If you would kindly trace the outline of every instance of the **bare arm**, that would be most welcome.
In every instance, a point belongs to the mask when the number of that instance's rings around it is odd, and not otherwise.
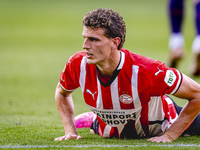
[[[183,80],[181,85],[179,89],[174,95],[175,96],[184,99],[188,99],[188,102],[184,107],[176,121],[172,124],[172,125],[163,135],[159,137],[155,137],[148,139],[148,141],[157,142],[171,142],[179,137],[190,124],[193,121],[200,111],[200,85],[185,75],[183,75]]]
[[[60,85],[59,83],[58,83],[55,94],[55,99],[57,108],[63,124],[65,132],[65,135],[61,137],[56,138],[55,140],[59,140],[74,139],[80,139],[83,137],[78,136],[78,134],[75,126],[74,119],[74,106],[73,101],[71,95],[72,92],[63,90]]]

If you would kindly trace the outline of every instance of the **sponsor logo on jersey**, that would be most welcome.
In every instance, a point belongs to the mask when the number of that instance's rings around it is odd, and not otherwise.
[[[132,97],[127,94],[124,94],[119,97],[121,98],[119,98],[122,103],[129,104],[133,102],[133,101]]]
[[[176,79],[176,77],[175,73],[171,70],[167,70],[166,73],[165,79],[164,80],[167,85],[171,87],[174,83]]]
[[[113,126],[114,124],[114,126],[116,125],[123,124],[123,125],[127,123],[130,119],[135,120],[136,116],[136,113],[129,114],[123,115],[124,114],[119,115],[113,114],[101,114],[97,113],[97,117],[98,115],[102,120],[103,121],[107,124]]]
[[[121,124],[121,125],[125,125],[130,119],[132,120],[136,120],[136,112],[127,113],[122,111],[114,111],[98,110],[93,108],[91,109],[99,118],[100,116],[101,120],[105,122],[105,123],[114,127],[115,126],[117,126]]]

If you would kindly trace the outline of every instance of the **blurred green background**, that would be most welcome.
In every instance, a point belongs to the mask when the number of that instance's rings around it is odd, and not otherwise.
[[[167,63],[168,53],[169,26],[167,12],[167,0],[85,0],[75,0],[71,1],[67,0],[0,0],[0,129],[4,129],[5,126],[11,126],[16,124],[27,125],[55,125],[63,126],[57,111],[54,99],[54,94],[56,86],[59,80],[59,75],[69,57],[76,52],[82,50],[83,39],[82,34],[82,26],[81,24],[83,16],[89,11],[100,7],[105,8],[110,8],[120,13],[126,23],[127,31],[126,41],[124,47],[132,51]],[[183,30],[185,35],[186,51],[185,59],[181,63],[178,69],[185,74],[189,75],[188,69],[190,65],[191,57],[191,46],[195,32],[193,18],[193,6],[191,1],[186,1],[186,10]],[[73,93],[73,97],[75,106],[75,115],[89,110],[83,100],[80,88]],[[186,101],[175,99],[179,105],[183,105]],[[200,83],[200,78],[193,79]]]

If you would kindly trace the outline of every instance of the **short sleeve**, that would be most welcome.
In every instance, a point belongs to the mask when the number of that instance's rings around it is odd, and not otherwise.
[[[151,84],[147,85],[147,89],[149,93],[151,96],[155,96],[167,94],[175,94],[176,92],[179,88],[182,82],[182,73],[175,69],[176,68],[171,68],[167,67],[164,63],[153,63],[151,67],[149,72],[147,73],[149,82]]]
[[[63,89],[67,91],[72,91],[79,87],[80,86],[79,83],[79,74],[80,66],[79,59],[81,58],[76,56],[79,54],[74,54],[76,55],[71,56],[67,62],[63,70],[60,74],[60,84]]]

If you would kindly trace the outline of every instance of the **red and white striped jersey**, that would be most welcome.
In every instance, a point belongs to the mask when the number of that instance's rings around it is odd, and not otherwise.
[[[143,56],[136,54],[125,49],[120,49],[121,56],[120,63],[114,72],[112,77],[105,83],[99,74],[96,65],[87,64],[86,61],[87,60],[85,51],[78,52],[71,57],[69,59],[63,71],[60,76],[60,83],[63,89],[71,92],[80,86],[86,103],[97,116],[99,123],[99,132],[102,137],[120,137],[129,136],[132,138],[162,135],[170,126],[174,122],[178,116],[171,100],[169,97],[165,96],[165,94],[174,94],[178,89],[182,80],[182,74],[176,69],[167,67],[162,62]]]

